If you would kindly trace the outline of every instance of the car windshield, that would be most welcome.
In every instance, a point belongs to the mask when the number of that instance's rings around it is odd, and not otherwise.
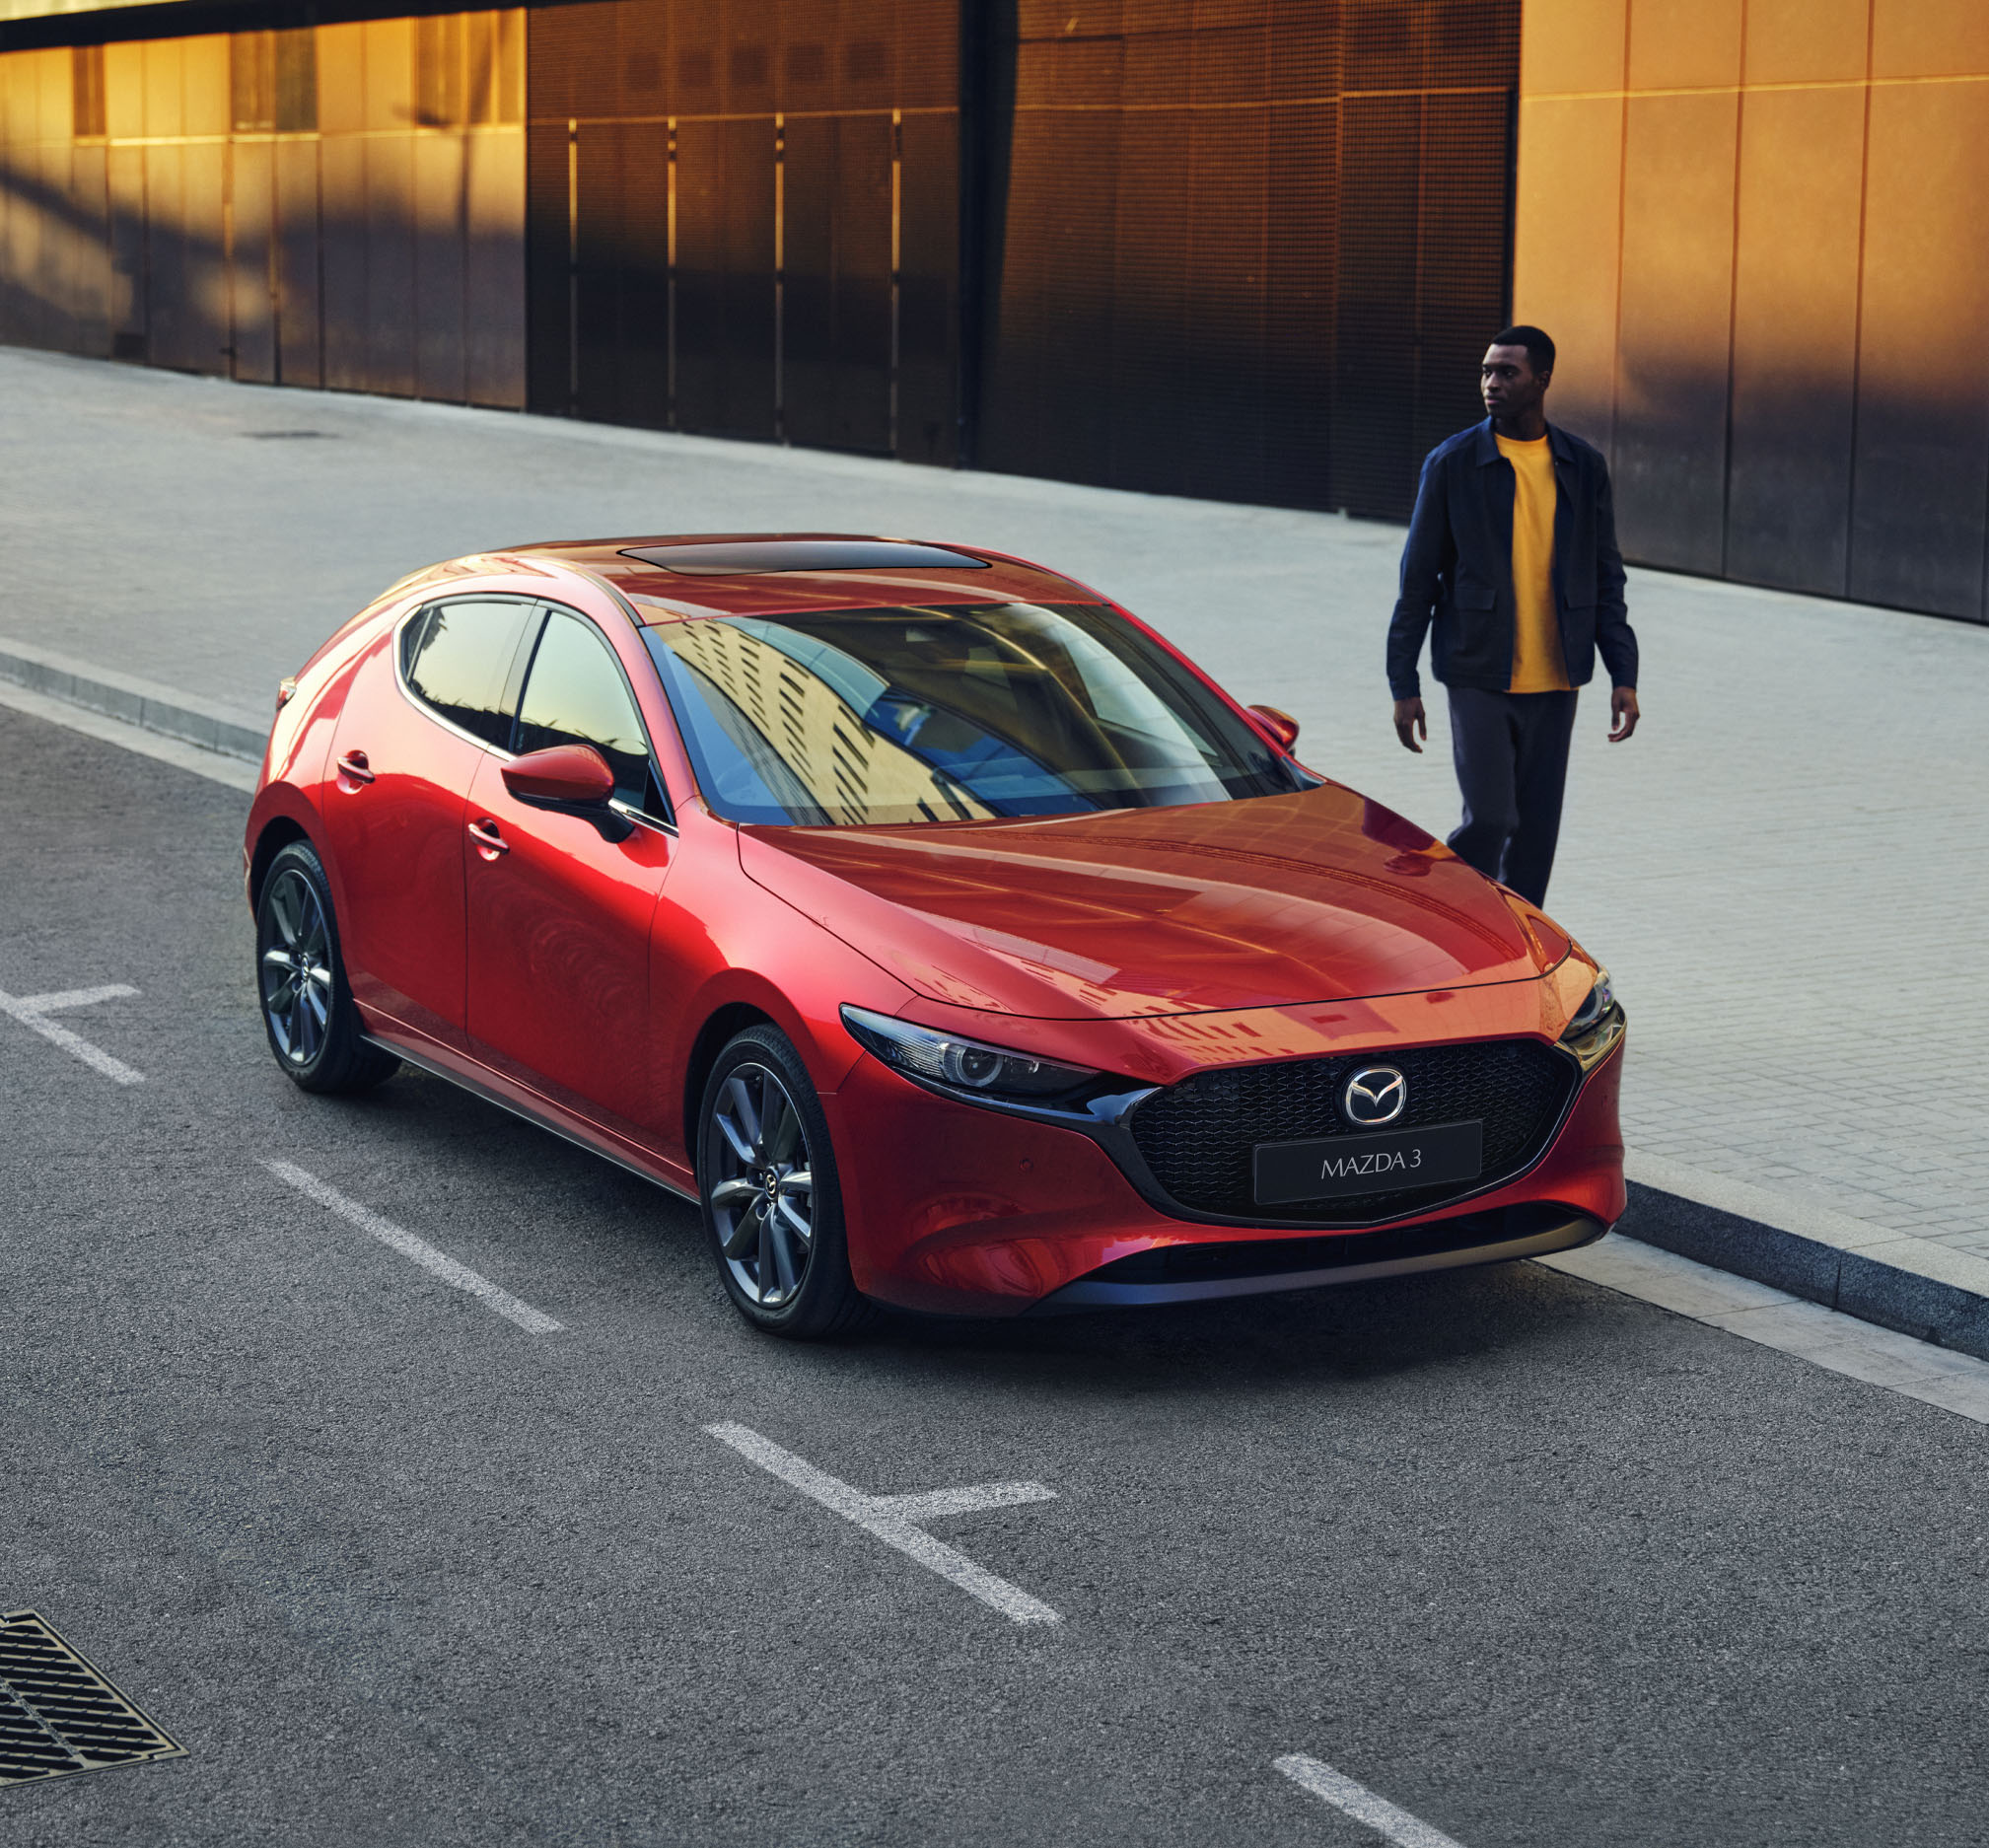
[[[1099,605],[1003,604],[860,609],[760,618],[699,618],[665,622],[644,630],[708,803],[732,821],[802,825],[877,825],[1044,816],[1232,800],[1308,788],[1311,780],[1272,748],[1194,675],[1134,625]]]

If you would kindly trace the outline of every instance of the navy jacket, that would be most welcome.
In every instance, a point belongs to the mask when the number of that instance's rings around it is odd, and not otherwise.
[[[1437,678],[1449,685],[1503,692],[1511,682],[1515,628],[1511,564],[1516,479],[1513,467],[1500,454],[1489,418],[1439,445],[1424,463],[1400,571],[1400,591],[1387,635],[1387,675],[1393,698],[1419,697],[1418,660],[1425,632],[1433,623],[1432,664]],[[1568,679],[1576,687],[1591,679],[1598,650],[1614,685],[1635,687],[1638,648],[1625,614],[1623,567],[1614,533],[1612,496],[1605,462],[1598,450],[1562,429],[1549,425],[1557,488],[1552,578]]]

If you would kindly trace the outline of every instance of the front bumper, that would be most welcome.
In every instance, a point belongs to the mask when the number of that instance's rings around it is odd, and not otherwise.
[[[868,1055],[860,1059],[835,1094],[822,1098],[837,1153],[853,1278],[861,1291],[880,1300],[926,1313],[1009,1316],[1029,1311],[1253,1293],[1504,1259],[1588,1243],[1620,1216],[1625,1204],[1618,1101],[1622,1044],[1581,1083],[1544,1152],[1527,1171],[1489,1192],[1372,1229],[1193,1220],[1157,1206],[1092,1135],[924,1092]],[[1168,1253],[1169,1274],[1093,1274],[1159,1251]],[[1292,1263],[1268,1268],[1279,1245],[1290,1247]],[[1550,1216],[1505,1217],[1546,1204]]]

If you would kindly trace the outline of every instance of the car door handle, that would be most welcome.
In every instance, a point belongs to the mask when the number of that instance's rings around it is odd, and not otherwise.
[[[364,750],[352,749],[341,755],[335,763],[339,774],[362,784],[371,784],[377,775],[370,769],[368,755]]]
[[[509,843],[503,839],[496,823],[486,817],[468,824],[467,830],[478,851],[487,861],[509,852]]]

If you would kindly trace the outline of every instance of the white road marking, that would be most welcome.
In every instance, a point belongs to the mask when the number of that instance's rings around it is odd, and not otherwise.
[[[1055,1492],[1036,1482],[1009,1482],[900,1496],[873,1497],[822,1471],[742,1424],[723,1423],[706,1426],[705,1430],[783,1481],[1021,1624],[1052,1624],[1062,1621],[1058,1612],[1008,1582],[988,1572],[923,1530],[921,1523],[948,1515],[1054,1499]]]
[[[1276,1758],[1274,1767],[1293,1782],[1378,1833],[1398,1848],[1462,1848],[1454,1838],[1405,1812],[1322,1762],[1299,1753]]]
[[[28,997],[14,997],[0,990],[0,1011],[119,1085],[130,1086],[144,1082],[144,1074],[108,1054],[70,1030],[46,1018],[51,1013],[136,995],[140,991],[125,984],[111,984],[87,989],[57,992]]]
[[[1633,1297],[1861,1381],[1945,1409],[1981,1424],[1989,1424],[1989,1362],[1886,1329],[1637,1241],[1612,1237],[1596,1244],[1532,1261]]]
[[[318,1177],[288,1162],[270,1161],[265,1164],[278,1178],[375,1239],[396,1250],[444,1282],[478,1299],[497,1314],[534,1334],[561,1331],[563,1324],[508,1293],[424,1241],[350,1198]]]
[[[204,777],[245,793],[253,793],[258,780],[258,765],[223,752],[209,750],[193,745],[0,679],[0,705]]]

